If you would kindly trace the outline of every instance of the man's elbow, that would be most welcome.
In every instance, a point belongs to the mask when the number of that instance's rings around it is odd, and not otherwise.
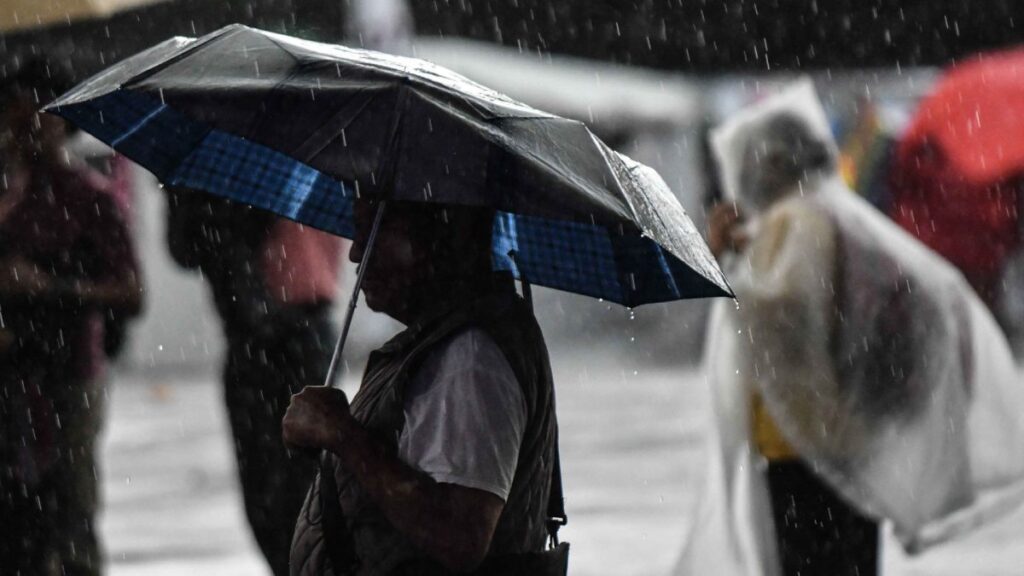
[[[469,514],[459,514],[452,518],[460,518],[437,532],[442,538],[435,549],[435,559],[439,562],[449,571],[455,573],[468,573],[478,568],[486,558],[490,548],[494,532],[494,523],[484,518],[472,519]]]
[[[467,573],[477,569],[487,557],[504,505],[504,500],[488,492],[444,483],[431,483],[431,500],[434,504],[429,518],[419,518],[416,530],[421,537],[416,539],[431,558],[442,565],[448,571],[454,573]]]
[[[478,568],[483,562],[487,555],[490,545],[490,538],[485,538],[476,534],[471,535],[467,534],[455,538],[436,559],[449,571],[455,573],[468,573]]]

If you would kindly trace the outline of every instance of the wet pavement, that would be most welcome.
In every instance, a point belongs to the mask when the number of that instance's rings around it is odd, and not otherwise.
[[[555,365],[569,526],[562,533],[572,544],[571,573],[578,576],[669,574],[687,528],[687,518],[701,481],[701,437],[707,404],[705,385],[694,368],[646,367],[617,353],[592,350],[564,351]],[[104,480],[106,504],[102,525],[112,576],[180,575],[199,576],[268,575],[245,523],[217,375],[212,370],[162,375],[142,372],[120,374],[111,388],[110,412],[104,445]],[[887,574],[938,575],[1017,575],[1024,564],[1024,512],[908,563],[898,554],[887,554]],[[351,392],[354,380],[348,380],[345,387]]]

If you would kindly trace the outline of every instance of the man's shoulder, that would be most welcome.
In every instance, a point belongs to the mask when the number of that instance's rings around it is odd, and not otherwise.
[[[509,365],[503,351],[492,335],[482,327],[475,325],[468,325],[457,330],[440,341],[429,352],[423,367],[429,366],[442,374],[478,369],[499,369]]]
[[[399,334],[380,350],[392,353],[410,345],[414,350],[411,357],[413,370],[410,375],[421,381],[425,379],[431,381],[456,374],[471,372],[500,374],[501,380],[513,383],[530,398],[537,396],[550,382],[550,377],[544,377],[548,363],[547,351],[539,327],[528,306],[514,293],[498,293],[452,312],[432,329],[434,335],[408,333]],[[420,340],[419,344],[411,343],[410,340]]]

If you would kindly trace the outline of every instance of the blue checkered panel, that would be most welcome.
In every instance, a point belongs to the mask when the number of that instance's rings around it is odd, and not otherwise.
[[[60,114],[152,172],[165,184],[199,190],[257,207],[350,239],[354,233],[352,205],[353,195],[348,187],[310,167],[274,150],[233,135],[211,129],[173,110],[161,102],[143,94],[120,91],[80,105],[60,108]]]
[[[213,130],[185,160],[166,177],[168,184],[206,191],[263,209],[307,225],[349,238],[354,236],[353,200],[355,195],[348,187],[312,168],[278,152],[241,138]]]
[[[588,226],[571,222],[560,222],[502,212],[496,216],[492,247],[494,268],[509,270],[517,277],[526,279],[531,283],[617,301],[621,301],[621,290],[616,275],[616,262],[613,247],[607,236],[591,233]]]
[[[531,283],[599,298],[630,306],[648,303],[677,300],[683,297],[679,287],[694,281],[694,273],[652,241],[634,233],[620,233],[607,227],[574,222],[559,221],[503,212],[496,215],[492,258],[496,269],[507,270]]]
[[[85,103],[59,109],[59,113],[153,172],[165,184],[199,190],[264,209],[310,226],[349,238],[354,234],[353,207],[354,193],[350,187],[284,154],[245,139],[210,128],[180,114],[148,95],[119,91]],[[694,272],[654,243],[633,231],[618,231],[602,226],[498,212],[495,222],[492,251],[495,269],[506,270],[534,284],[601,298],[629,306],[680,299],[684,293],[693,298],[695,285],[701,285]]]
[[[64,117],[162,178],[170,173],[186,156],[190,154],[209,132],[207,127],[186,118],[161,102],[145,95],[119,91],[108,94],[97,99],[73,106],[60,108],[59,113]]]

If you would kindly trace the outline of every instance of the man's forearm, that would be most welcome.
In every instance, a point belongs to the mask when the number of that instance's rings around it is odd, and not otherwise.
[[[486,514],[465,514],[465,496],[478,499],[482,494],[467,493],[470,489],[454,485],[438,483],[426,475],[410,467],[391,454],[354,420],[346,419],[339,432],[338,443],[331,451],[339,457],[346,469],[355,475],[358,482],[394,526],[409,538],[414,545],[452,570],[467,570],[477,566],[486,554],[501,505],[500,499],[490,494],[483,495],[498,501],[497,514],[492,518]]]
[[[337,456],[344,467],[383,513],[393,527],[404,535],[425,554],[452,571],[468,571],[479,565],[487,554],[495,530],[504,507],[503,499],[491,493],[450,483],[439,483],[404,463],[353,418],[346,398],[342,391],[320,386],[309,386],[294,395],[282,423],[282,431],[286,444],[297,449],[327,449]]]

